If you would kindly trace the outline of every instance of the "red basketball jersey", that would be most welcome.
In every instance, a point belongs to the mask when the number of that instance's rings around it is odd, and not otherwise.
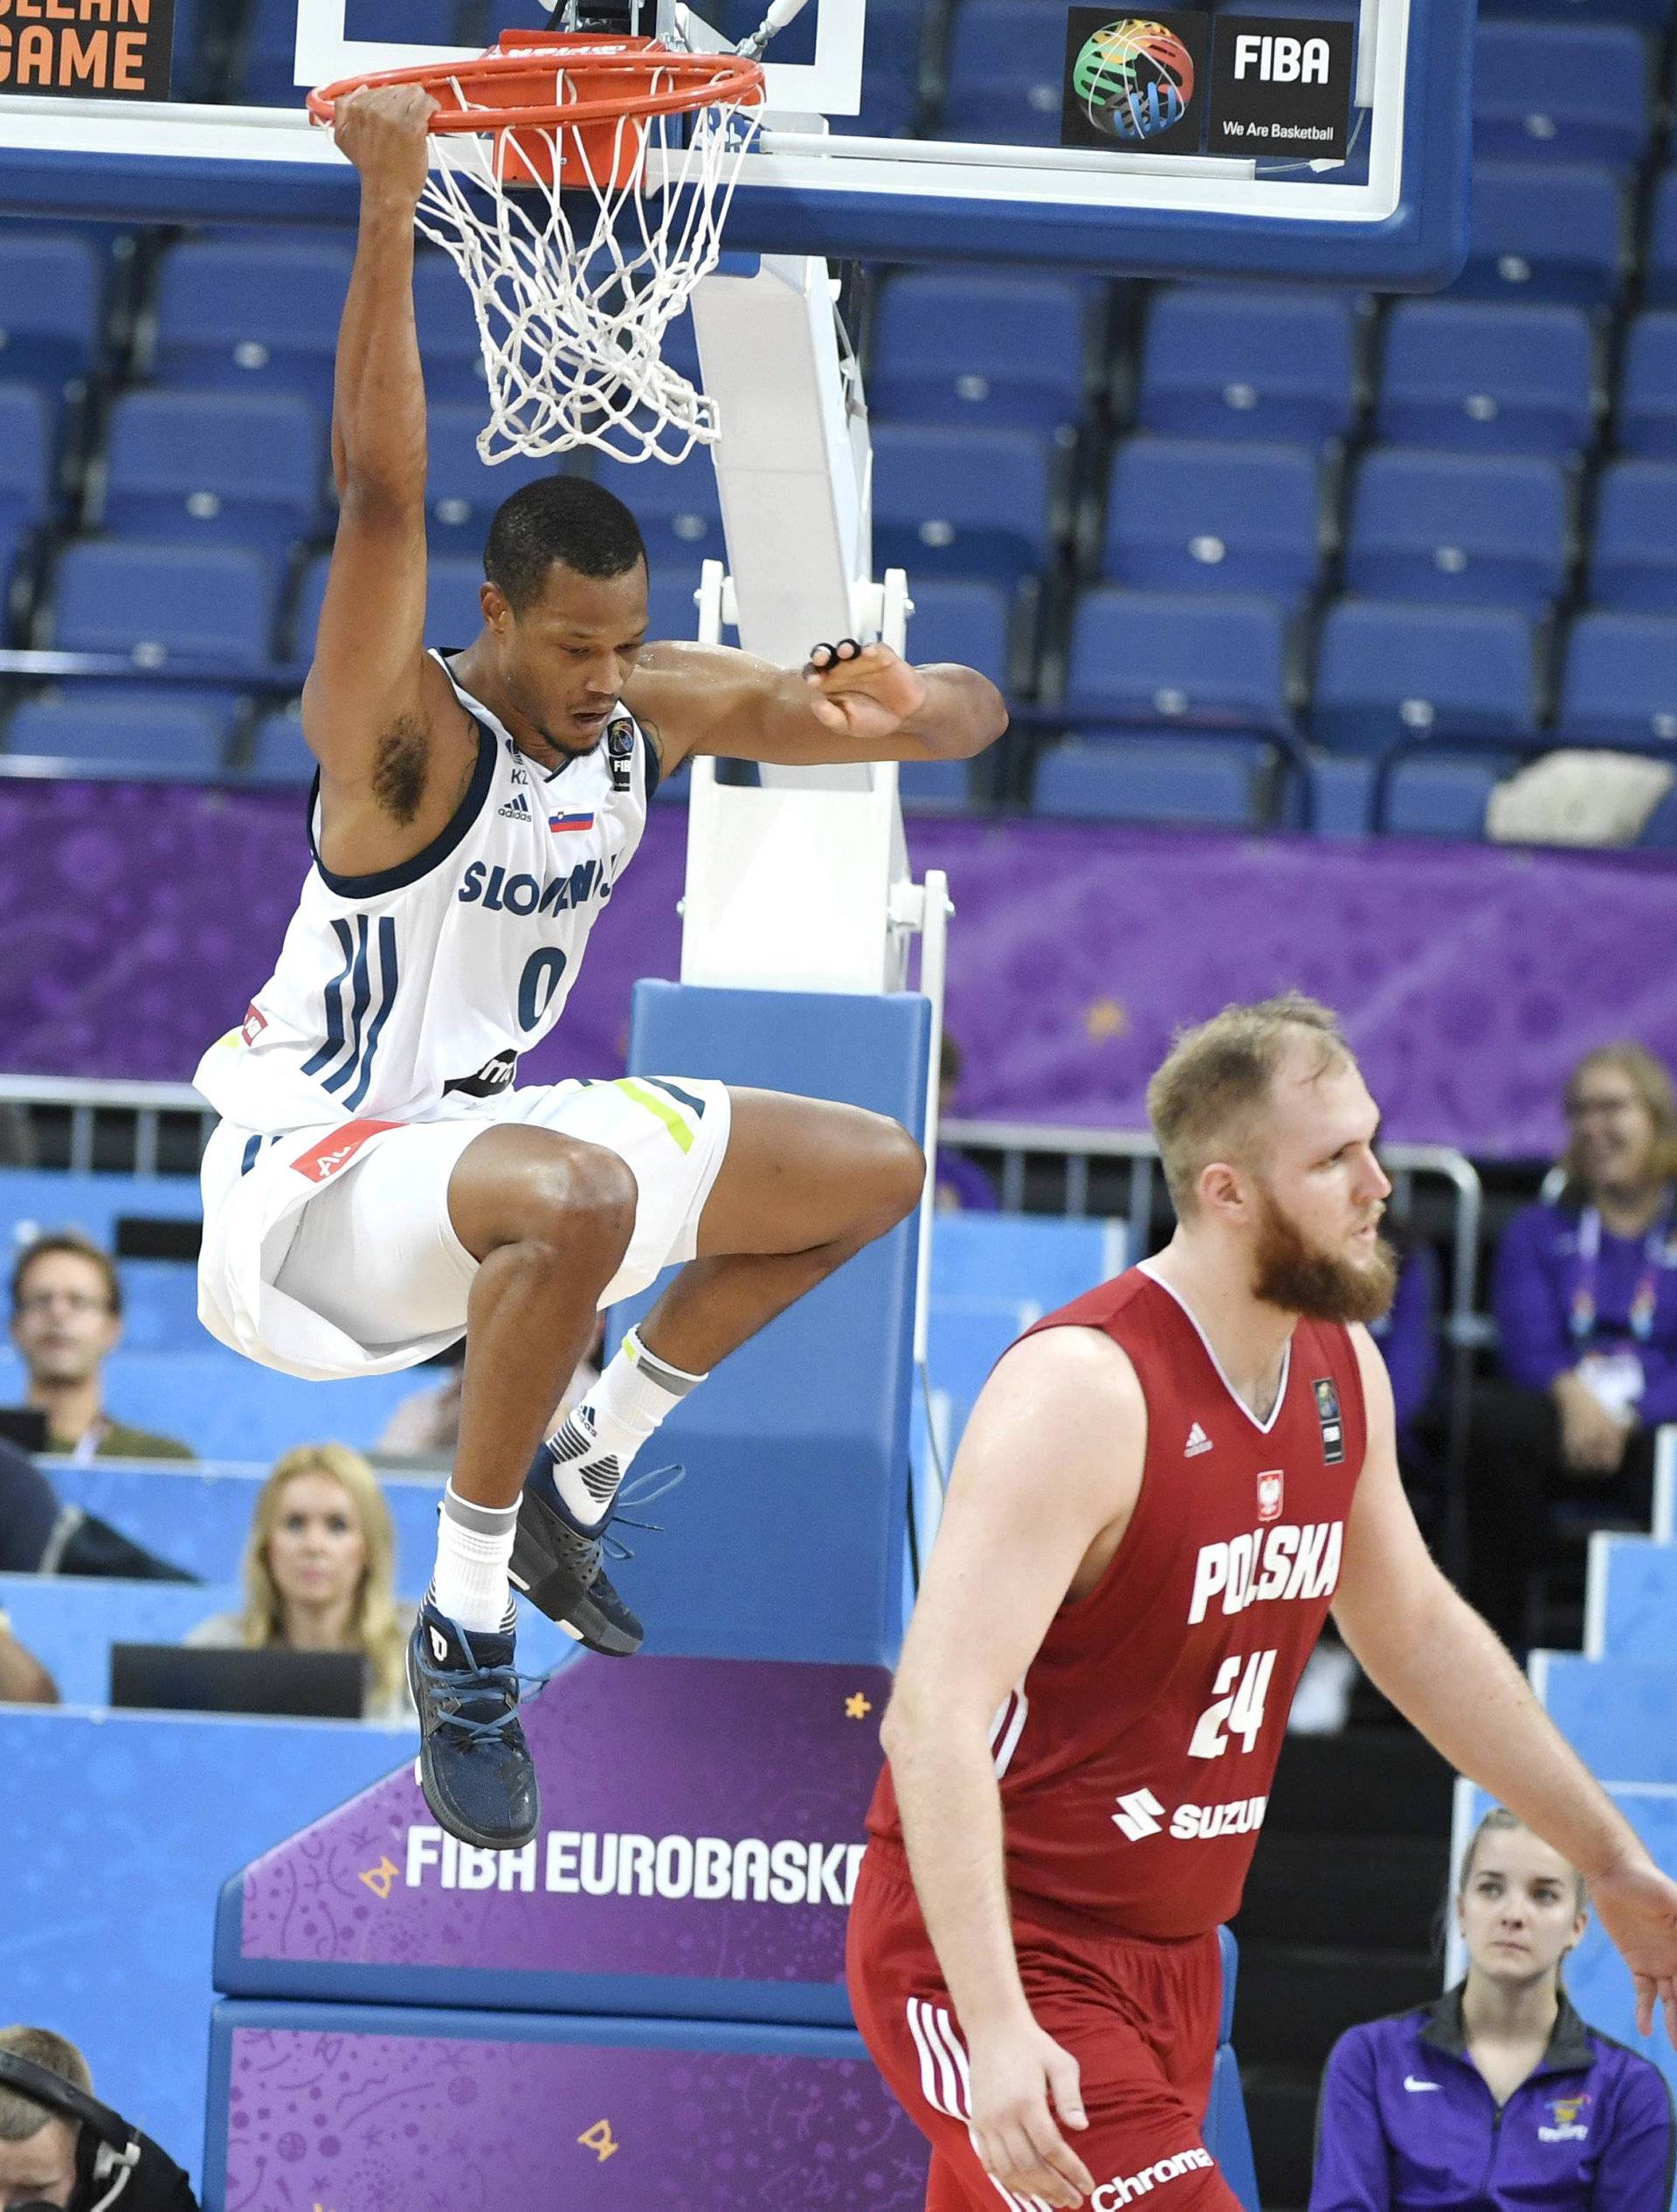
[[[1232,1392],[1192,1316],[1167,1287],[1137,1267],[1037,1324],[1102,1329],[1129,1357],[1145,1394],[1148,1421],[1142,1484],[1124,1538],[1095,1588],[1059,1610],[1025,1675],[997,1714],[990,1738],[1003,1800],[1009,1886],[1020,1902],[1094,1918],[1128,1933],[1166,1939],[1199,1935],[1235,1914],[1262,1820],[1294,1692],[1338,1582],[1346,1521],[1365,1447],[1364,1407],[1355,1347],[1344,1327],[1301,1321],[1294,1330],[1275,1407],[1260,1424]],[[869,1831],[901,1849],[900,1817],[887,1766],[870,1808]]]

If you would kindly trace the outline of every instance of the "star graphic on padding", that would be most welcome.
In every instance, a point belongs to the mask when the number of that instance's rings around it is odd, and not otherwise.
[[[871,1703],[864,1694],[858,1692],[847,1697],[845,1702],[845,1717],[854,1719],[862,1719],[873,1710]]]

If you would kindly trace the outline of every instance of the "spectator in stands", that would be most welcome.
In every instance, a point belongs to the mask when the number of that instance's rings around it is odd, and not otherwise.
[[[93,2096],[91,2073],[79,2050],[66,2038],[43,2028],[16,2026],[0,2029],[0,2212],[52,2207],[59,2212],[199,2212],[188,2176],[156,2144]]]
[[[0,1609],[0,1704],[57,1704],[59,1700],[58,1688],[48,1670],[12,1636],[8,1614]]]
[[[120,1281],[112,1258],[98,1244],[78,1232],[64,1231],[39,1237],[26,1248],[15,1263],[11,1282],[11,1334],[28,1372],[27,1402],[48,1417],[48,1451],[81,1460],[95,1458],[192,1460],[191,1447],[177,1440],[123,1424],[108,1415],[103,1405],[102,1369],[121,1338],[122,1302]]]
[[[983,1168],[964,1154],[950,1149],[940,1137],[935,1160],[936,1204],[939,1210],[997,1211],[999,1203],[995,1185]],[[964,1061],[960,1045],[946,1027],[942,1035],[940,1065],[940,1118],[948,1118],[955,1110]]]
[[[445,1381],[413,1393],[401,1400],[393,1409],[374,1449],[383,1457],[413,1457],[448,1463],[458,1441],[466,1340],[463,1338],[430,1365],[448,1370]],[[603,1320],[597,1324],[589,1354],[576,1367],[549,1424],[550,1434],[599,1379],[604,1327]]]
[[[389,1510],[372,1469],[361,1455],[341,1444],[300,1446],[279,1459],[259,1495],[243,1566],[246,1601],[242,1613],[213,1615],[190,1632],[186,1642],[199,1647],[361,1651],[366,1664],[365,1718],[397,1725],[412,1718],[405,1677],[405,1647],[413,1625],[413,1608],[398,1607],[394,1590],[394,1531]]]
[[[1550,1505],[1563,1502],[1584,1521],[1648,1524],[1655,1427],[1677,1417],[1677,1100],[1668,1070],[1639,1044],[1618,1042],[1585,1054],[1570,1079],[1564,1108],[1570,1131],[1558,1195],[1525,1208],[1510,1222],[1496,1256],[1493,1288],[1501,1377],[1476,1393],[1467,1468],[1471,1599],[1508,1642],[1524,1645],[1530,1576],[1543,1555]]]
[[[1587,1925],[1587,1897],[1583,1876],[1503,1808],[1487,1813],[1469,1845],[1453,1909],[1470,1961],[1465,1981],[1432,2003],[1349,2029],[1334,2047],[1323,2077],[1310,2212],[1440,2212],[1470,2204],[1487,2212],[1541,2207],[1543,2212],[1664,2212],[1670,2201],[1676,2134],[1670,2090],[1653,2062],[1587,2026],[1565,1996],[1560,1967]]]

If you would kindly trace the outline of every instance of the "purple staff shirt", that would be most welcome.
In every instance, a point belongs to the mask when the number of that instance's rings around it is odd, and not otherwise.
[[[1315,2172],[1308,2212],[1668,2212],[1677,2132],[1670,2088],[1652,2061],[1589,2028],[1563,1994],[1554,2031],[1540,2065],[1501,2108],[1465,2050],[1460,1987],[1425,2007],[1350,2029],[1335,2045],[1325,2070],[1318,2112]]]
[[[1634,1343],[1630,1319],[1632,1303],[1646,1264],[1646,1239],[1620,1238],[1603,1231],[1596,1271],[1596,1317],[1590,1340],[1580,1346],[1568,1331],[1571,1301],[1581,1266],[1577,1248],[1578,1217],[1575,1210],[1540,1202],[1522,1209],[1510,1221],[1496,1254],[1492,1288],[1502,1371],[1509,1380],[1534,1391],[1546,1391],[1559,1375],[1577,1365],[1584,1352],[1632,1350],[1642,1364],[1645,1387],[1637,1408],[1639,1421],[1650,1428],[1677,1419],[1677,1238],[1668,1239],[1656,1268],[1654,1311],[1647,1341]]]

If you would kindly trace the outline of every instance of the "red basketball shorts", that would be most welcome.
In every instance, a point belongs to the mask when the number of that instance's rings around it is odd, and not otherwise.
[[[1200,2128],[1210,2095],[1221,2001],[1221,1969],[1216,1932],[1177,1943],[1121,1937],[1038,1925],[1016,1908],[1013,1933],[1026,1994],[1038,2024],[1079,2060],[1087,2128],[1061,2131],[1096,2179],[1087,2212],[1113,2212],[1144,2199],[1149,2212],[1239,2212],[1239,2202],[1204,2149]],[[860,1869],[849,1923],[846,1976],[858,2029],[887,2083],[934,2146],[926,2212],[1034,2212],[1043,2200],[1019,2197],[986,2174],[970,2138],[966,2047],[901,1854],[872,1843]]]

